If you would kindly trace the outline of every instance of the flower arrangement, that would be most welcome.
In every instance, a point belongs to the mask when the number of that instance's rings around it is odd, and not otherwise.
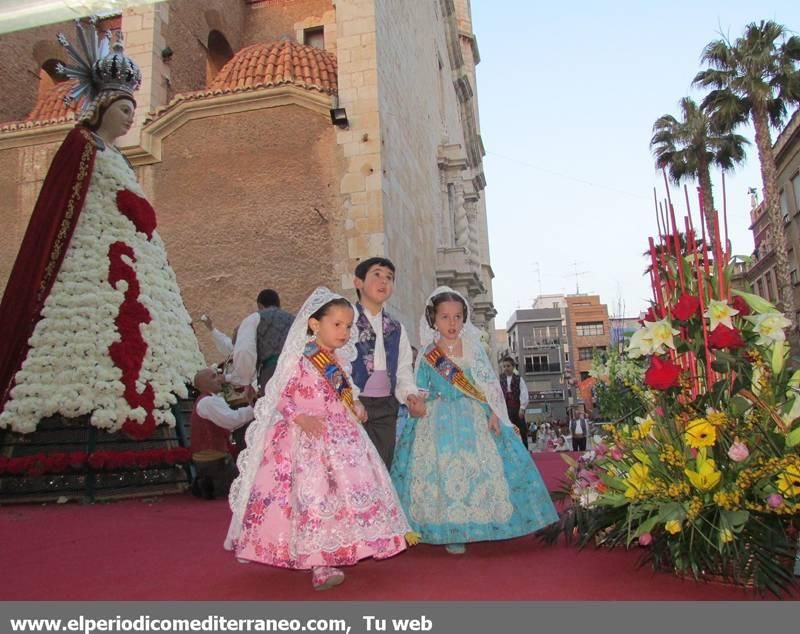
[[[643,412],[646,406],[645,395],[646,390],[642,383],[644,372],[641,362],[615,350],[610,350],[605,360],[598,355],[594,357],[590,375],[595,381],[594,388],[597,407],[606,419],[615,420],[625,420]]]
[[[42,310],[42,316],[29,341],[30,349],[23,368],[15,375],[15,385],[0,417],[0,427],[27,434],[35,431],[40,421],[57,413],[71,419],[90,414],[90,425],[113,433],[122,429],[135,438],[147,438],[158,424],[176,425],[171,409],[177,397],[187,397],[186,385],[204,364],[173,270],[169,266],[163,241],[155,229],[154,214],[124,157],[116,151],[98,151],[83,209],[59,274]]]
[[[702,240],[695,239],[690,212],[685,219],[685,242],[679,239],[672,204],[668,205],[671,228],[664,213],[659,224],[659,244],[650,238],[650,273],[655,300],[642,326],[631,339],[627,354],[647,366],[638,386],[644,407],[641,415],[622,417],[604,426],[604,442],[570,466],[559,497],[571,499],[550,539],[562,532],[571,540],[576,534],[581,545],[593,542],[614,546],[638,544],[655,567],[698,578],[717,577],[780,595],[791,585],[800,506],[800,372],[790,369],[785,330],[791,323],[766,300],[731,287],[732,267],[728,244],[715,235],[713,254],[706,246],[704,224]]]
[[[79,451],[70,452],[42,453],[12,458],[0,457],[0,475],[14,475],[37,476],[48,474],[60,474],[86,471],[88,467],[95,471],[111,471],[129,468],[148,468],[184,464],[191,461],[191,451],[186,448],[178,447],[167,449],[155,449],[131,451],[98,451],[91,453]]]

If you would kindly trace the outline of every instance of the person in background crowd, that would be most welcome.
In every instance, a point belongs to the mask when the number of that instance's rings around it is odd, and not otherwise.
[[[501,362],[502,374],[500,378],[500,384],[507,407],[509,420],[516,426],[519,431],[522,442],[527,447],[528,428],[525,418],[525,410],[528,404],[529,396],[526,384],[517,371],[514,359],[507,355]]]
[[[191,418],[191,445],[192,457],[197,474],[192,486],[193,495],[207,499],[227,496],[231,483],[238,473],[232,455],[232,448],[230,440],[231,432],[242,428],[252,421],[254,417],[253,407],[247,406],[234,410],[220,394],[223,382],[223,375],[214,368],[207,368],[198,372],[194,379],[194,385],[199,393],[194,405]]]

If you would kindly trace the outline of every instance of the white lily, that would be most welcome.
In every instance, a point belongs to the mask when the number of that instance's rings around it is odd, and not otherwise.
[[[791,326],[791,322],[780,313],[776,311],[747,317],[745,318],[755,325],[755,330],[759,336],[759,338],[756,343],[760,345],[768,345],[774,342],[781,341],[785,341],[786,337],[784,329]]]
[[[739,313],[739,311],[728,304],[727,301],[711,300],[705,313],[704,316],[708,318],[710,322],[710,331],[715,330],[718,325],[722,324],[729,328],[733,328],[731,317]]]

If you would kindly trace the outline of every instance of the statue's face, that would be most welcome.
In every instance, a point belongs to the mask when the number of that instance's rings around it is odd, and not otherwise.
[[[98,134],[104,138],[113,140],[125,135],[134,123],[135,105],[130,99],[118,99],[109,106],[103,114],[101,123],[98,130]]]

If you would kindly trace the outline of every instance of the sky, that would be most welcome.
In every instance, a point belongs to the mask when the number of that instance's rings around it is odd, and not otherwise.
[[[699,59],[705,45],[724,34],[735,40],[749,22],[774,19],[792,31],[800,31],[800,5],[796,0],[726,1],[578,0],[564,3],[523,0],[471,0],[472,18],[481,59],[476,71],[481,133],[486,151],[484,167],[487,180],[486,199],[497,328],[504,328],[514,309],[528,308],[539,293],[597,293],[613,315],[634,316],[646,308],[652,292],[643,274],[648,237],[657,235],[652,188],[656,187],[660,201],[667,196],[662,175],[656,171],[649,146],[654,121],[663,114],[679,115],[678,101],[686,95],[700,101],[705,93],[690,86],[695,74],[703,68]],[[737,130],[751,140],[745,164],[726,176],[728,226],[734,254],[750,255],[754,245],[749,227],[750,187],[762,188],[757,153],[751,127]],[[672,199],[680,220],[685,214],[684,190],[672,187]],[[712,174],[716,205],[723,206],[719,172]],[[695,220],[698,210],[696,194],[690,199]],[[690,194],[697,185],[689,182]]]

